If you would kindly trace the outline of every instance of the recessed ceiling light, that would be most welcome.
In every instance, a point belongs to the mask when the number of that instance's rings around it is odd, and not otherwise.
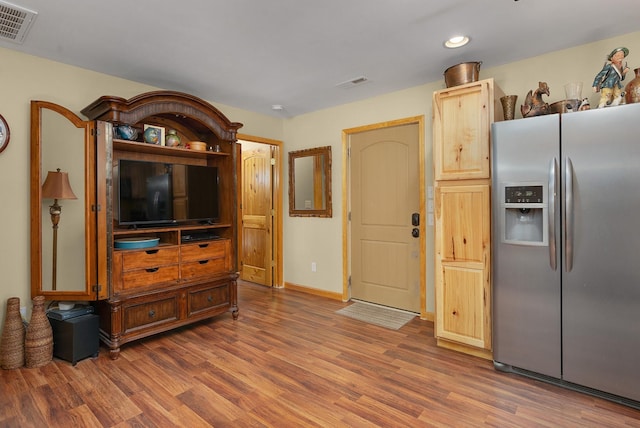
[[[284,109],[284,107],[283,106],[278,104],[274,104],[273,106],[272,104],[272,110],[276,111],[280,111]]]
[[[471,39],[467,36],[455,36],[448,39],[450,40],[445,41],[444,46],[448,48],[457,48],[466,45],[470,40]]]

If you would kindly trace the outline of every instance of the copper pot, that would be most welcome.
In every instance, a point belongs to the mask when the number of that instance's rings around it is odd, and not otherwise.
[[[447,88],[464,84],[478,81],[480,68],[482,61],[478,62],[469,62],[457,64],[446,69],[444,73],[445,83]]]

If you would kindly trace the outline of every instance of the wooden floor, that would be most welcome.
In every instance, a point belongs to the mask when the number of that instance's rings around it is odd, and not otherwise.
[[[416,319],[396,331],[363,323],[335,313],[344,303],[289,290],[274,290],[250,284],[241,284],[239,291],[240,318],[235,321],[227,314],[206,322],[124,346],[118,360],[112,362],[103,348],[98,358],[83,360],[75,366],[57,359],[40,369],[0,370],[0,427],[207,427],[344,427],[434,427],[640,427],[640,411],[583,394],[518,376],[495,372],[491,362],[435,347],[433,336],[433,323]]]

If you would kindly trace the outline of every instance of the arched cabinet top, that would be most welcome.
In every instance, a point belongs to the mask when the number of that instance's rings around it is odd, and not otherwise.
[[[113,96],[102,96],[81,111],[86,117],[92,120],[101,120],[123,124],[136,125],[144,122],[152,118],[164,118],[202,132],[206,132],[205,128],[214,133],[220,140],[235,141],[237,130],[244,125],[237,122],[232,122],[216,108],[204,100],[189,94],[173,91],[152,91],[135,96],[129,99]]]

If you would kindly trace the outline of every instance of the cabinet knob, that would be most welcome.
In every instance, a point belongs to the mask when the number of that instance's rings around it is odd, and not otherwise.
[[[149,316],[149,318],[153,318],[155,316],[155,312],[154,310],[150,310],[148,314]]]
[[[209,302],[212,302],[213,300],[212,296],[210,294],[207,298],[208,303]]]

